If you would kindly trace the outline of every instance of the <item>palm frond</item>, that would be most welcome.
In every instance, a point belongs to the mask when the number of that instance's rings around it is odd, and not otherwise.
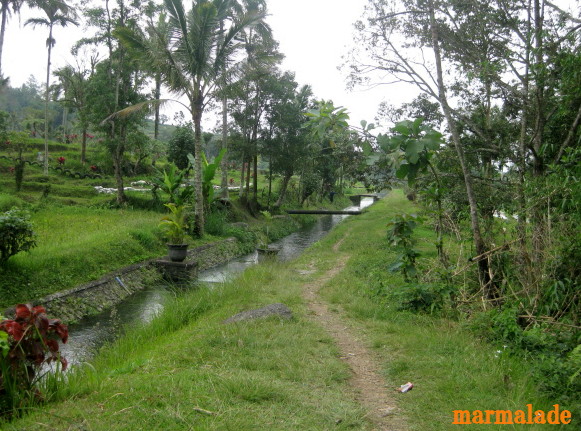
[[[30,18],[25,21],[24,26],[32,25],[34,29],[38,26],[44,26],[48,27],[50,26],[50,22],[46,19],[42,18]]]
[[[190,51],[188,36],[188,28],[187,15],[186,15],[182,0],[164,0],[165,6],[169,14],[169,24],[172,30],[172,39],[174,40],[183,42],[186,46],[184,47],[186,52]]]
[[[105,118],[100,124],[104,125],[109,122],[115,121],[117,119],[121,119],[126,118],[132,115],[136,115],[142,113],[148,113],[157,106],[161,106],[169,102],[176,102],[182,104],[178,101],[173,99],[156,99],[142,102],[128,107],[114,113]]]

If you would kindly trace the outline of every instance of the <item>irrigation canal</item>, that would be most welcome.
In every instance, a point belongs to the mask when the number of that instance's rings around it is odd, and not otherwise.
[[[162,285],[148,287],[136,293],[114,307],[99,314],[85,318],[76,324],[69,327],[69,339],[67,344],[61,346],[61,352],[71,365],[80,363],[91,359],[101,346],[108,342],[114,341],[121,333],[124,326],[148,322],[163,309],[165,301],[176,293]],[[281,249],[277,256],[280,260],[285,261],[295,258],[308,247],[322,238],[336,225],[350,215],[325,215],[318,218],[316,223],[291,234],[270,244]],[[200,272],[198,278],[198,283],[221,283],[233,277],[258,262],[257,251],[247,255],[236,258],[222,265]],[[375,200],[371,197],[361,199],[360,206],[345,207],[345,211],[356,211],[372,204]]]

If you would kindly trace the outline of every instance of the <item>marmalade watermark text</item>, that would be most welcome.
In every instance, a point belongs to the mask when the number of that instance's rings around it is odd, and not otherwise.
[[[464,425],[477,424],[550,424],[569,424],[571,421],[571,412],[567,410],[561,410],[558,404],[553,405],[554,409],[547,412],[540,410],[534,411],[532,404],[527,404],[526,409],[513,411],[511,410],[476,410],[472,411],[466,410],[453,410],[453,420],[452,424]]]

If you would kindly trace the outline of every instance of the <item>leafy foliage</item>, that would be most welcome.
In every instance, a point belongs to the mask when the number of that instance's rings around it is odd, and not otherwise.
[[[446,306],[450,304],[454,293],[453,289],[446,285],[441,283],[428,284],[418,283],[419,284],[400,286],[390,289],[389,294],[390,299],[394,300],[398,305],[398,309],[415,312],[430,313],[434,313],[441,310]]]
[[[15,413],[19,407],[23,407],[23,403],[28,399],[38,399],[42,395],[38,390],[33,391],[34,386],[40,379],[39,372],[44,365],[54,362],[60,364],[62,370],[66,370],[67,364],[66,359],[60,355],[58,340],[66,344],[68,337],[68,328],[59,319],[50,319],[46,316],[44,307],[40,306],[33,307],[27,304],[18,304],[15,309],[15,319],[2,319],[0,323],[0,414],[5,415]]]
[[[12,209],[0,215],[0,265],[4,265],[10,257],[22,251],[27,251],[36,246],[35,234],[33,230],[33,226],[30,220],[30,216],[27,211],[19,209]]]
[[[165,205],[170,210],[170,214],[163,217],[160,226],[168,240],[172,244],[183,244],[188,226],[187,220],[188,212],[188,208],[184,205],[177,205],[174,203],[170,203]]]
[[[226,149],[222,149],[215,159],[213,163],[209,163],[204,152],[201,153],[202,159],[202,188],[204,200],[204,206],[205,210],[209,209],[211,204],[214,200],[214,191],[212,182],[215,176],[217,168],[218,168],[222,159],[226,153]],[[193,168],[195,165],[195,159],[192,154],[188,154],[188,160]]]
[[[179,169],[184,170],[189,167],[189,161],[187,155],[191,153],[195,154],[195,138],[191,127],[187,124],[178,126],[173,132],[168,144],[168,160],[176,165]]]
[[[349,116],[346,108],[340,107],[335,107],[332,102],[322,100],[319,104],[318,109],[311,110],[305,114],[309,118],[309,122],[305,126],[310,129],[312,136],[322,141],[327,141],[330,147],[335,147],[334,135],[342,132],[348,128],[348,122]]]
[[[417,278],[417,270],[415,264],[416,260],[421,254],[413,248],[416,242],[412,237],[415,228],[421,219],[413,214],[399,214],[387,224],[388,230],[387,238],[391,245],[399,249],[401,253],[398,256],[396,261],[390,265],[389,270],[393,272],[401,271],[406,282],[410,281]]]
[[[397,123],[392,130],[394,132],[392,136],[382,135],[378,135],[378,143],[380,147],[390,153],[394,164],[396,167],[396,176],[400,179],[406,179],[411,187],[414,185],[419,174],[426,172],[430,165],[430,159],[443,143],[442,138],[442,134],[423,124],[423,119],[419,118],[413,121],[408,120]]]
[[[188,184],[184,184],[184,179],[187,171],[180,170],[173,165],[170,165],[169,170],[163,170],[163,177],[159,176],[151,179],[155,187],[160,189],[169,196],[169,203],[174,203],[178,205],[183,205],[193,195],[194,191],[192,187]]]

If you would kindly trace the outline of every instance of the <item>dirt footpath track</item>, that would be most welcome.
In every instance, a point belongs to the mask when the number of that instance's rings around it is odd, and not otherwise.
[[[353,389],[353,396],[366,409],[368,419],[375,424],[377,430],[386,431],[404,431],[408,429],[405,420],[397,407],[393,385],[388,386],[380,371],[379,361],[360,339],[358,333],[344,321],[340,313],[330,311],[327,303],[318,294],[319,289],[325,285],[343,270],[350,256],[346,254],[339,253],[340,246],[349,233],[348,231],[344,237],[333,246],[333,250],[337,253],[337,261],[335,267],[328,271],[319,278],[303,287],[303,297],[312,312],[312,318],[326,330],[334,340],[340,351],[341,357],[349,366],[352,372],[350,383]]]

